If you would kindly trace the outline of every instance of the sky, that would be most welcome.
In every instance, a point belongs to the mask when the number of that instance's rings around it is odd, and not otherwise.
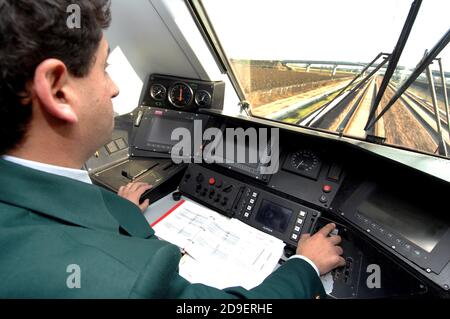
[[[204,5],[223,46],[229,58],[274,60],[297,59],[368,62],[381,52],[392,52],[399,37],[413,0],[237,0],[203,0]],[[431,49],[450,27],[450,0],[423,0],[422,6],[399,64],[408,67],[415,67],[424,53],[425,49]],[[444,64],[450,70],[450,44],[441,54]]]

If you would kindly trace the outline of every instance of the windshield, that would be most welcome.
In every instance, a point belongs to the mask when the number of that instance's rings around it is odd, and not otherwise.
[[[382,82],[412,5],[413,0],[373,0],[369,1],[347,0],[334,1],[324,0],[309,1],[293,0],[202,0],[203,5],[231,67],[231,71],[250,106],[252,115],[301,126],[320,129],[358,139],[373,140],[397,147],[448,157],[449,130],[443,79],[449,83],[450,73],[450,53],[448,48],[444,49],[430,67],[434,86],[424,72],[402,96],[371,128],[367,130],[367,123]],[[376,117],[415,68],[425,54],[445,33],[450,26],[447,16],[450,11],[450,2],[446,0],[437,0],[423,2],[394,73],[389,81],[384,94],[380,93],[378,106],[373,112]],[[441,119],[436,120],[433,102],[433,86]]]

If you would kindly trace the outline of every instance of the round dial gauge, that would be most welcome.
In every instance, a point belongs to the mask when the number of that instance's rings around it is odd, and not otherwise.
[[[318,166],[319,162],[317,155],[310,151],[304,150],[302,151],[298,151],[293,154],[291,158],[291,164],[296,170],[308,172],[313,170]]]
[[[210,106],[212,102],[212,98],[210,93],[207,91],[203,90],[199,90],[196,94],[195,97],[195,101],[198,106],[203,107],[208,107]]]
[[[150,90],[150,94],[153,99],[157,101],[163,101],[166,97],[167,91],[165,87],[163,85],[159,84],[153,84]]]
[[[177,83],[171,87],[169,91],[169,100],[172,105],[178,108],[182,108],[187,106],[190,105],[193,99],[193,92],[191,88],[186,84],[184,83]]]

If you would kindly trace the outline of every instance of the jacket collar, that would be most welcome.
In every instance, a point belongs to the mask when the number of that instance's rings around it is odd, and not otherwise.
[[[0,201],[19,207],[68,223],[92,229],[117,232],[120,225],[131,236],[147,238],[155,233],[150,227],[137,206],[127,200],[121,198],[113,193],[93,185],[91,185],[68,178],[36,170],[0,159]]]

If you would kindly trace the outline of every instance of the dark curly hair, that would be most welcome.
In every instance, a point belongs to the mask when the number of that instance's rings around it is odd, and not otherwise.
[[[111,20],[110,9],[110,0],[0,0],[0,155],[16,147],[23,139],[32,115],[31,104],[23,105],[23,99],[26,95],[26,84],[33,79],[36,67],[43,61],[50,58],[60,59],[74,77],[83,77],[88,74],[95,60],[95,55],[100,43],[103,30],[109,26]],[[80,10],[80,28],[69,28],[68,21],[73,13],[69,6],[76,4]]]

